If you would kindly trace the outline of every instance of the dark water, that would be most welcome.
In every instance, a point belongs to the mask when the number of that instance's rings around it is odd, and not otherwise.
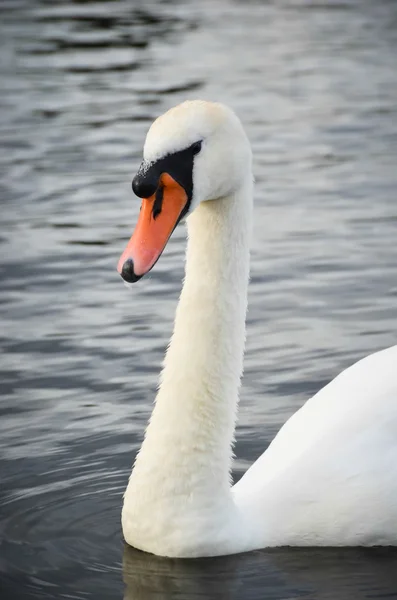
[[[357,550],[272,550],[225,558],[185,561],[159,559],[123,547],[119,520],[122,494],[150,410],[162,355],[169,337],[183,270],[184,231],[178,230],[154,272],[129,293],[114,269],[137,214],[138,202],[131,197],[130,182],[139,162],[145,132],[155,116],[186,98],[203,97],[225,101],[237,110],[246,127],[255,153],[256,207],[246,366],[237,439],[235,478],[262,452],[286,418],[320,387],[350,363],[368,353],[396,343],[397,293],[397,2],[380,0],[239,2],[209,0],[202,2],[65,1],[1,0],[0,107],[1,170],[0,289],[1,388],[0,599],[149,599],[153,598],[324,599],[397,598],[397,553],[389,549]]]

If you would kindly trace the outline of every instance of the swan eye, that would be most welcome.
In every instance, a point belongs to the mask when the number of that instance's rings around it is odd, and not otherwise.
[[[202,147],[202,140],[198,141],[193,144],[192,144],[191,148],[193,155],[195,155],[199,153]]]

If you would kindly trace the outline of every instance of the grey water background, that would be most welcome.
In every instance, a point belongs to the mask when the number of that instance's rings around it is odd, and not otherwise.
[[[390,549],[289,549],[255,552],[240,556],[188,561],[160,559],[124,547],[119,523],[122,494],[152,406],[162,356],[172,329],[172,321],[183,275],[184,229],[180,226],[153,272],[131,291],[124,288],[115,268],[139,211],[129,185],[140,160],[145,133],[154,117],[186,98],[200,97],[224,101],[237,110],[251,139],[255,160],[255,222],[244,382],[241,396],[234,475],[237,479],[267,446],[281,425],[303,402],[341,370],[364,355],[396,343],[397,293],[397,2],[383,0],[238,2],[214,0],[176,2],[3,0],[0,5],[1,75],[0,104],[1,173],[0,286],[0,596],[3,600],[44,598],[98,599],[205,598],[272,599],[297,598],[326,599],[397,598],[397,553]]]

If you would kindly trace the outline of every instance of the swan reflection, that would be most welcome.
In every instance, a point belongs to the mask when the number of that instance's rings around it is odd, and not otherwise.
[[[181,599],[197,600],[202,599],[253,600],[281,600],[287,598],[302,598],[316,600],[352,599],[357,600],[397,595],[397,550],[389,548],[351,549],[280,548],[224,557],[197,559],[168,559],[144,553],[125,545],[123,558],[124,600]]]

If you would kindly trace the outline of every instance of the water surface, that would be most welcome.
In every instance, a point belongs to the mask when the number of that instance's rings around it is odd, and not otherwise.
[[[267,446],[283,422],[316,391],[349,364],[368,353],[396,343],[397,185],[397,5],[387,0],[236,2],[225,0],[182,2],[5,0],[1,3],[0,182],[1,221],[0,240],[0,413],[0,576],[2,600],[61,598],[106,600],[120,598],[348,599],[397,597],[397,554],[391,550],[275,550],[201,561],[169,561],[124,548],[120,527],[122,493],[152,405],[161,361],[170,333],[183,272],[184,230],[179,227],[156,269],[129,293],[123,286],[114,268],[137,216],[139,204],[131,195],[130,182],[140,160],[145,133],[152,120],[167,108],[187,98],[203,97],[227,102],[239,113],[251,140],[255,158],[255,221],[247,347],[234,472],[237,479]]]

